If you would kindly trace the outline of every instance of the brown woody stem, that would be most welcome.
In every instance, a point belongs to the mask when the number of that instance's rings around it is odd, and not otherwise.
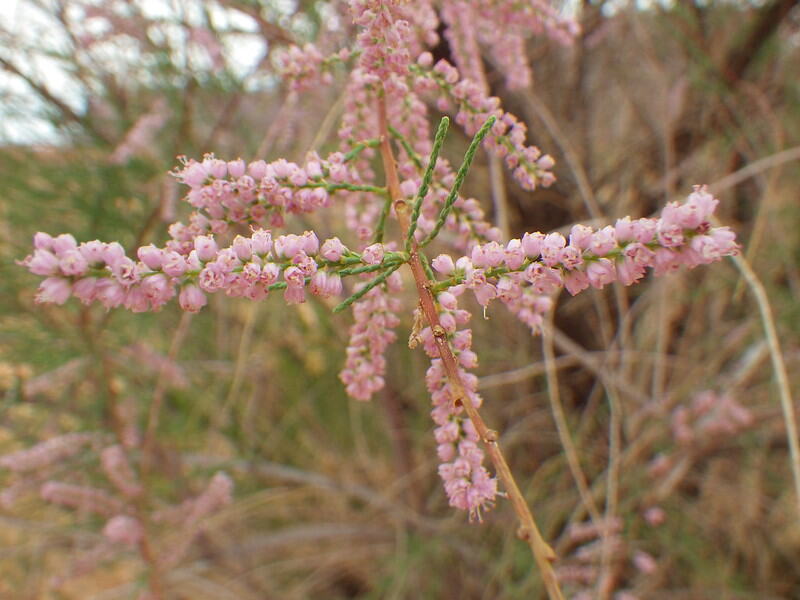
[[[552,563],[556,558],[555,552],[543,539],[530,510],[513,476],[497,442],[497,433],[488,427],[475,406],[470,401],[460,376],[456,360],[451,348],[445,331],[440,322],[429,280],[422,265],[417,244],[412,241],[409,264],[419,296],[421,309],[432,330],[445,370],[455,403],[463,406],[478,433],[495,468],[498,477],[520,522],[518,535],[528,543],[540,571],[549,596],[551,600],[564,600]],[[404,238],[409,230],[411,209],[402,196],[395,160],[389,139],[385,94],[380,94],[377,105],[380,140],[380,151],[388,189]]]

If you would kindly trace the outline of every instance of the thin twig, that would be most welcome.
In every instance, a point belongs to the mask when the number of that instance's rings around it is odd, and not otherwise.
[[[545,371],[546,375],[548,396],[558,435],[566,457],[567,462],[578,489],[581,498],[592,520],[599,531],[603,531],[603,520],[590,492],[588,482],[580,464],[578,456],[566,419],[560,397],[553,344],[552,311],[548,316],[546,324],[542,332],[542,345],[546,368]]]
[[[800,146],[796,146],[755,161],[750,163],[746,166],[718,180],[708,186],[710,191],[716,194],[735,186],[750,178],[755,176],[766,170],[777,167],[787,162],[796,161],[800,160]]]
[[[510,228],[510,221],[508,211],[508,201],[504,178],[504,173],[502,163],[502,159],[494,153],[488,152],[488,160],[493,204],[495,216],[495,225],[499,228],[502,233],[503,239],[510,239],[511,235]]]
[[[800,514],[800,444],[798,440],[798,427],[785,364],[783,358],[772,312],[765,288],[746,260],[740,254],[732,257],[733,261],[746,280],[757,302],[769,349],[777,382],[790,451],[791,464],[799,512]]]
[[[589,179],[576,151],[572,146],[567,137],[561,130],[555,118],[552,113],[533,91],[529,88],[526,95],[530,106],[545,126],[564,155],[565,160],[572,171],[580,194],[586,208],[591,218],[596,219],[601,217],[603,213],[592,190]]]
[[[245,318],[241,334],[239,340],[233,377],[227,396],[222,406],[217,412],[213,420],[218,427],[225,423],[229,412],[239,393],[244,376],[249,356],[249,350],[255,325],[259,307],[259,303],[248,303],[246,311]]]

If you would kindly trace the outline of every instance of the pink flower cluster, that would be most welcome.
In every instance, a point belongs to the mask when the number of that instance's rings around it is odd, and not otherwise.
[[[228,295],[256,300],[264,299],[271,289],[284,288],[287,304],[304,303],[306,287],[315,295],[326,297],[338,295],[342,290],[341,278],[336,271],[319,268],[337,266],[346,250],[337,237],[327,240],[321,246],[314,232],[278,236],[274,242],[269,231],[257,229],[249,237],[237,236],[229,247],[220,249],[213,236],[196,236],[193,241],[193,248],[187,255],[149,245],[138,249],[139,262],[128,258],[120,244],[95,241],[78,244],[70,234],[63,234],[54,238],[40,231],[34,238],[35,251],[22,262],[32,273],[46,277],[40,286],[36,301],[63,304],[72,295],[87,305],[97,300],[107,308],[123,306],[135,312],[158,310],[180,290],[178,297],[181,308],[191,312],[199,311],[207,302],[206,294],[223,291]]]
[[[532,190],[540,185],[546,187],[555,182],[555,177],[550,170],[556,162],[548,155],[543,155],[537,147],[525,145],[527,129],[513,114],[503,111],[497,97],[487,95],[481,85],[468,78],[462,78],[458,70],[444,59],[440,60],[431,68],[433,61],[431,53],[423,53],[418,59],[414,72],[417,76],[413,87],[418,93],[437,92],[441,94],[438,106],[445,111],[452,101],[459,107],[455,119],[470,136],[478,131],[491,115],[498,118],[485,142],[488,148],[495,154],[503,158],[517,181],[525,189]]]
[[[553,32],[560,41],[567,41],[577,32],[574,22],[559,17],[557,12],[543,2],[534,3],[494,2],[482,3],[442,2],[441,13],[445,23],[445,35],[453,46],[465,76],[446,61],[439,61],[432,70],[433,56],[424,49],[438,42],[436,9],[433,3],[378,2],[374,0],[352,0],[350,6],[354,22],[362,28],[354,51],[360,53],[359,66],[351,72],[346,91],[346,103],[340,135],[345,142],[376,135],[373,101],[384,87],[388,91],[387,102],[392,114],[403,115],[395,124],[419,154],[426,154],[430,146],[429,129],[425,117],[427,109],[418,96],[428,92],[440,93],[439,108],[444,111],[454,101],[458,108],[456,120],[472,136],[491,114],[499,118],[486,145],[505,160],[518,182],[526,189],[550,185],[556,179],[550,171],[554,163],[552,158],[525,144],[526,128],[517,118],[501,109],[499,98],[487,96],[485,78],[482,69],[479,42],[489,48],[513,87],[526,86],[530,79],[530,68],[524,58],[524,39],[532,30]],[[285,68],[299,81],[320,81],[328,62],[338,60],[339,53],[324,60],[320,51],[312,46],[291,49],[284,59]],[[362,173],[365,180],[371,179],[367,173]],[[343,48],[344,56],[351,53]]]
[[[567,529],[567,538],[570,544],[574,546],[556,570],[559,580],[569,591],[573,592],[572,598],[590,600],[596,597],[596,591],[601,572],[604,551],[608,550],[610,562],[620,567],[626,563],[631,564],[642,577],[649,577],[659,569],[658,561],[649,553],[641,549],[633,550],[621,536],[623,522],[617,517],[599,523],[590,522],[574,523]],[[615,600],[637,600],[629,590],[619,590],[612,595]]]
[[[754,418],[750,410],[743,406],[728,394],[718,394],[710,390],[699,393],[695,396],[690,406],[681,405],[674,410],[672,416],[672,433],[675,440],[680,444],[686,446],[694,443],[703,442],[707,443],[710,439],[732,435],[746,429],[754,423]]]
[[[0,467],[19,473],[34,471],[62,461],[76,454],[85,446],[95,439],[97,435],[86,433],[70,433],[51,438],[26,449],[0,456]]]
[[[443,0],[441,12],[442,17],[447,26],[445,33],[459,68],[473,83],[486,87],[481,47],[491,55],[492,61],[506,77],[506,84],[509,89],[527,88],[532,79],[531,67],[525,49],[525,40],[532,34],[546,33],[552,38],[563,44],[570,44],[579,30],[577,23],[571,19],[562,17],[549,3],[543,1],[523,2],[480,0],[475,2]]]
[[[387,279],[387,290],[380,286],[373,288],[359,301],[354,304],[353,311],[355,322],[350,330],[345,365],[340,374],[340,379],[345,384],[347,394],[356,400],[367,401],[378,391],[384,387],[384,378],[386,363],[384,355],[387,348],[397,338],[393,330],[401,322],[397,315],[401,307],[401,300],[394,295],[402,289],[402,285],[399,274],[395,273]]]
[[[379,0],[350,0],[350,7],[354,23],[362,27],[358,36],[357,45],[361,51],[358,65],[376,81],[390,82],[392,75],[404,77],[411,59],[409,50],[413,37],[410,23],[396,14],[400,3],[396,0],[383,1]]]
[[[331,56],[325,57],[315,45],[308,43],[301,48],[297,46],[291,46],[279,58],[279,66],[284,77],[290,81],[292,89],[296,91],[307,91],[319,85],[328,85],[334,80],[330,70],[330,66],[338,62],[343,62],[349,60],[351,52],[345,47]]]
[[[42,499],[48,502],[64,506],[76,510],[110,517],[120,513],[124,510],[124,504],[117,498],[100,489],[88,486],[78,485],[55,481],[49,481],[42,485],[40,492]]]
[[[493,506],[497,493],[497,479],[490,476],[483,464],[485,454],[479,444],[479,436],[462,405],[456,406],[452,386],[447,377],[431,328],[426,326],[420,333],[425,351],[433,359],[426,375],[426,383],[434,406],[431,415],[437,426],[434,433],[437,444],[437,453],[442,463],[439,470],[451,506],[469,511],[471,518],[481,518],[482,512]],[[478,378],[466,370],[477,367],[478,361],[476,353],[471,350],[472,334],[471,329],[458,329],[468,322],[471,316],[469,312],[458,308],[456,297],[448,291],[439,293],[437,299],[440,309],[440,323],[446,332],[459,366],[459,376],[470,401],[476,408],[481,406],[482,398],[477,392]]]
[[[474,246],[469,257],[461,257],[455,262],[448,255],[440,255],[431,264],[440,273],[450,278],[441,285],[450,287],[451,293],[459,293],[465,288],[473,291],[478,302],[484,306],[497,297],[510,304],[520,303],[528,288],[541,295],[550,295],[563,286],[573,295],[591,286],[599,289],[616,280],[628,286],[642,278],[649,267],[659,276],[683,266],[691,268],[719,260],[738,251],[734,233],[727,227],[712,228],[708,222],[718,202],[704,187],[697,187],[684,204],[670,203],[664,209],[660,218],[620,219],[614,225],[595,230],[579,224],[573,227],[568,240],[559,233],[527,233],[520,239],[513,239],[504,246],[496,242]],[[539,306],[532,312],[544,312],[548,307],[531,299],[529,309]]]
[[[110,542],[121,545],[134,547],[141,541],[144,536],[144,529],[138,519],[127,515],[116,515],[107,521],[103,529],[103,534]]]
[[[556,7],[546,0],[531,0],[524,2],[519,2],[511,0],[478,0],[477,4],[481,19],[479,23],[487,44],[498,37],[502,33],[509,31],[516,35],[522,33],[538,35],[544,33],[559,43],[565,45],[570,45],[580,32],[580,26],[574,19],[562,15]]]
[[[335,151],[325,161],[312,152],[303,165],[279,159],[269,163],[259,160],[248,163],[240,159],[226,162],[207,153],[201,162],[183,158],[183,167],[174,172],[175,177],[190,188],[185,200],[209,218],[208,228],[215,233],[223,233],[231,223],[261,226],[283,227],[286,214],[308,213],[331,204],[330,191],[347,180],[359,181],[357,174],[348,168],[341,153]]]

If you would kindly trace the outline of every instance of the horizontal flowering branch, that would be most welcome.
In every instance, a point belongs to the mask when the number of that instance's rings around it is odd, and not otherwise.
[[[33,273],[45,277],[36,296],[37,302],[64,304],[72,295],[87,304],[97,301],[107,308],[122,306],[134,312],[157,310],[177,294],[180,305],[185,311],[196,312],[206,304],[206,293],[223,292],[230,296],[261,300],[274,290],[284,290],[284,298],[289,305],[304,302],[306,287],[314,296],[327,297],[342,294],[342,277],[396,268],[408,258],[404,253],[387,252],[381,243],[368,246],[361,254],[350,251],[335,236],[320,244],[316,234],[308,231],[301,235],[280,235],[273,241],[270,231],[258,229],[249,237],[237,236],[229,247],[220,249],[213,236],[199,236],[194,239],[194,247],[187,255],[150,245],[137,249],[138,261],[128,258],[120,244],[95,241],[78,244],[69,233],[53,237],[44,233],[35,234],[33,253],[20,262]]]
[[[283,227],[286,214],[310,213],[320,208],[330,206],[332,194],[340,191],[363,192],[386,195],[385,188],[363,183],[355,170],[347,166],[365,150],[376,145],[377,140],[366,140],[355,145],[348,153],[334,152],[324,160],[311,152],[303,166],[281,159],[269,163],[259,160],[248,163],[241,159],[225,162],[208,153],[200,162],[182,157],[183,167],[174,172],[175,177],[190,188],[185,198],[207,221],[204,231],[191,231],[189,236],[182,235],[179,227],[173,226],[170,232],[178,242],[189,242],[192,236],[209,232],[224,233],[232,223],[260,227]],[[187,245],[174,244],[178,252]]]
[[[496,297],[510,304],[520,299],[528,288],[537,294],[550,295],[562,287],[574,295],[591,286],[600,289],[616,280],[627,286],[638,282],[650,267],[657,276],[671,272],[682,266],[689,268],[711,263],[738,252],[735,234],[727,227],[711,227],[709,221],[718,202],[703,186],[697,186],[684,204],[674,202],[667,205],[659,218],[619,219],[615,225],[594,230],[583,225],[574,225],[568,239],[559,233],[526,233],[519,239],[512,239],[504,246],[496,242],[475,245],[470,255],[454,259],[448,255],[440,255],[432,261],[433,269],[448,278],[433,286],[434,292],[459,295],[468,288],[473,291],[478,302],[485,307]]]

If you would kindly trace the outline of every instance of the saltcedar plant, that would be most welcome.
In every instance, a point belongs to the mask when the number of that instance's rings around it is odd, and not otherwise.
[[[358,30],[354,44],[324,51],[311,45],[286,51],[281,63],[286,77],[297,91],[331,83],[335,73],[347,72],[344,112],[339,129],[340,148],[322,157],[313,151],[299,164],[284,159],[224,160],[210,154],[198,160],[184,158],[173,174],[188,189],[184,198],[194,209],[188,221],[171,224],[166,244],[139,247],[132,259],[118,242],[76,241],[70,234],[34,236],[34,251],[21,263],[42,278],[36,301],[63,304],[73,296],[85,304],[99,303],[109,309],[122,306],[134,312],[157,311],[174,297],[185,311],[199,312],[213,292],[260,301],[277,294],[288,304],[304,303],[309,295],[342,298],[334,311],[349,310],[355,315],[341,378],[350,397],[365,402],[384,386],[385,350],[396,338],[401,313],[416,313],[409,346],[421,345],[432,361],[425,378],[432,398],[440,476],[451,505],[477,519],[501,497],[507,497],[520,522],[520,536],[529,543],[551,598],[563,597],[551,562],[556,556],[541,536],[500,450],[495,432],[482,420],[475,368],[478,361],[468,323],[472,315],[459,302],[470,293],[484,309],[501,303],[536,334],[562,287],[571,294],[616,283],[632,286],[651,269],[658,275],[717,261],[738,251],[734,234],[728,228],[709,225],[718,201],[703,187],[697,186],[683,203],[669,203],[657,218],[623,219],[598,229],[576,224],[568,234],[531,232],[507,241],[486,218],[478,201],[460,194],[476,152],[481,146],[506,165],[523,190],[552,185],[554,159],[526,142],[526,126],[490,96],[481,56],[485,48],[512,88],[530,84],[530,69],[523,51],[526,35],[543,31],[561,43],[569,43],[577,28],[541,0],[524,3],[500,1],[449,2],[351,0],[349,18]],[[327,211],[344,212],[346,228],[336,237],[321,240],[314,231],[286,231],[289,216]],[[445,116],[433,132],[430,106],[447,113],[473,139],[458,169],[439,155],[451,120]],[[143,535],[131,515],[109,511],[108,536],[123,543],[140,543]],[[432,57],[441,24],[457,65]],[[134,493],[133,473],[126,474],[127,489],[115,475],[109,478],[125,495]],[[105,451],[104,462],[125,463],[118,449]],[[51,500],[71,492],[50,485],[44,496]],[[427,250],[432,241],[451,250],[432,257]],[[399,235],[389,240],[388,221],[396,220]],[[494,473],[483,461],[488,452]],[[401,292],[411,282],[412,294]]]

